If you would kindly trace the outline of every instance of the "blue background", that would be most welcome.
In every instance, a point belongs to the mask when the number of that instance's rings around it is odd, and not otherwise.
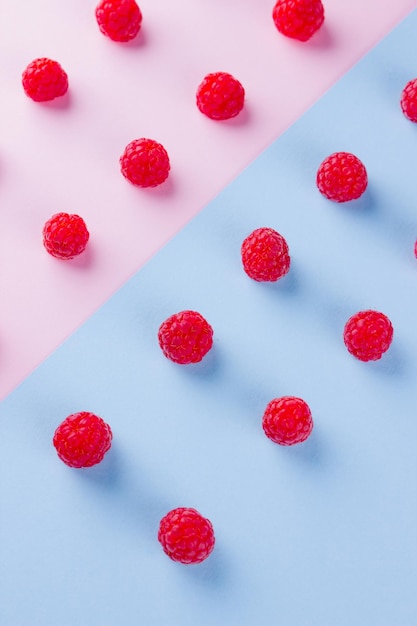
[[[346,626],[414,626],[417,622],[417,391],[417,262],[412,251],[417,234],[416,182],[417,127],[402,117],[398,99],[406,82],[417,75],[417,15],[416,11],[351,71],[246,170],[0,405],[0,623],[6,626],[101,626],[151,624],[162,626]],[[88,470],[72,470],[59,461],[51,444],[54,429],[69,413],[88,409],[102,416],[113,427],[114,444],[102,464]],[[156,539],[159,519],[176,506],[193,506],[213,522],[217,540],[215,552],[203,565],[187,567],[168,560]],[[215,330],[215,347],[200,365],[182,367],[165,360],[156,342],[159,325],[168,315],[186,308],[199,310]],[[248,233],[260,226],[273,227],[287,238],[293,263],[289,275],[275,284],[258,284],[243,274],[239,246]],[[315,188],[315,173],[323,158],[335,150],[353,151],[367,165],[370,187],[358,202],[340,206],[324,199]],[[262,413],[270,398],[294,394],[308,401],[316,425],[308,442],[292,448],[280,448],[265,438],[261,426]],[[341,336],[348,316],[367,307],[381,310],[391,318],[395,331],[393,346],[380,362],[362,364],[347,353]]]

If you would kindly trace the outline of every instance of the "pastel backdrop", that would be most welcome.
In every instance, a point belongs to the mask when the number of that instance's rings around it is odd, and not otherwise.
[[[415,6],[415,0],[326,0],[326,24],[320,33],[307,44],[287,40],[276,31],[271,18],[272,0],[180,1],[142,0],[143,28],[138,40],[129,45],[115,44],[101,35],[94,20],[95,1],[38,0],[33,2],[6,3],[0,24],[0,53],[3,60],[0,76],[1,103],[0,132],[0,290],[3,295],[0,310],[0,397],[4,397],[117,289],[315,101]],[[131,187],[119,173],[118,159],[127,143],[143,135],[163,142],[171,157],[173,175],[162,189],[143,191]],[[195,89],[205,74],[219,70],[231,72],[243,83],[248,97],[245,112],[233,122],[217,124],[201,116],[195,105]],[[60,263],[46,254],[41,243],[42,224],[54,213],[61,211],[82,214],[92,234],[88,252],[83,257],[70,263]],[[59,60],[69,75],[70,95],[61,102],[40,106],[24,96],[20,82],[21,72],[32,59],[44,55]]]
[[[402,116],[397,99],[404,83],[415,74],[417,12],[412,13],[298,120],[264,150],[57,349],[0,403],[0,624],[7,626],[134,626],[141,624],[160,626],[416,626],[417,541],[416,382],[417,372],[417,268],[413,250],[417,229],[415,199],[416,127]],[[32,242],[43,268],[44,293],[50,295],[50,308],[43,304],[51,322],[75,300],[80,303],[103,271],[119,256],[132,261],[135,238],[122,216],[126,211],[143,226],[150,214],[161,220],[174,212],[190,177],[178,169],[169,188],[155,197],[127,187],[107,163],[108,154],[99,150],[104,137],[121,132],[107,110],[108,125],[91,122],[98,143],[95,150],[86,140],[80,153],[74,125],[65,140],[74,163],[79,156],[86,170],[77,196],[88,195],[91,206],[99,188],[120,201],[107,203],[103,193],[102,221],[108,229],[109,248],[103,235],[80,263],[59,265]],[[59,461],[52,445],[53,431],[67,413],[93,409],[112,425],[114,444],[102,464],[88,470],[72,470]],[[170,508],[194,506],[213,521],[217,546],[209,559],[198,567],[185,567],[166,558],[156,538],[159,520]],[[214,327],[215,347],[197,367],[179,367],[164,358],[156,341],[159,324],[173,311],[192,307],[202,312]],[[239,245],[248,232],[261,225],[276,227],[288,240],[292,261],[290,273],[276,285],[257,284],[242,272]],[[367,166],[370,187],[358,202],[339,206],[324,199],[315,188],[316,164],[329,153],[342,148],[356,153]],[[262,432],[261,417],[268,400],[279,395],[299,395],[311,405],[315,427],[307,443],[291,448],[276,447]],[[346,352],[342,337],[344,323],[351,314],[366,307],[384,311],[394,323],[394,345],[380,362],[361,363]],[[50,185],[17,186],[17,169],[21,154],[15,153],[15,183],[29,205],[7,214],[6,224],[28,235],[35,221],[29,210],[30,198],[62,198],[63,181],[69,198],[77,197],[62,159],[50,159]],[[228,160],[235,142],[258,120],[255,104],[248,98],[248,116],[242,125],[214,126],[196,116],[208,138],[217,132],[218,159]],[[38,139],[53,145],[64,116],[78,107],[75,93],[67,109],[36,109]],[[41,345],[45,318],[36,318],[39,284],[31,292],[15,290]],[[193,138],[191,164],[206,149]],[[39,170],[43,152],[30,163]],[[94,165],[100,164],[109,177],[97,174]],[[119,105],[121,127],[129,126]]]

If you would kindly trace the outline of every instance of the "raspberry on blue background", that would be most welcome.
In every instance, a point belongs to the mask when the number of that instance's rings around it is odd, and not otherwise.
[[[67,465],[74,468],[81,468],[90,467],[101,462],[105,455],[111,447],[112,437],[112,432],[110,426],[100,417],[90,412],[83,411],[68,416],[57,428],[53,437],[53,444],[60,459]]]
[[[404,88],[401,95],[400,104],[402,110],[404,114],[409,120],[413,122],[417,122],[417,78],[408,82]]]
[[[245,238],[241,247],[241,252],[243,267],[248,276],[259,282],[266,281],[274,282],[286,275],[290,268],[290,258],[288,245],[284,237],[272,228],[258,228]]]
[[[26,95],[36,102],[46,102],[65,95],[68,89],[68,77],[66,72],[58,62],[45,57],[41,57],[34,60],[27,66],[22,75],[22,84]]]
[[[346,323],[343,336],[346,347],[351,354],[362,361],[379,360],[389,348],[392,342],[393,336],[393,327],[389,318],[384,314],[380,312],[372,310],[365,310],[354,314]]]
[[[215,545],[215,538],[212,523],[193,508],[180,507],[172,510],[164,516],[160,522],[158,533],[158,540],[161,544],[164,551],[172,560],[186,564],[196,564],[206,560],[213,550]]]
[[[325,158],[318,168],[316,179],[317,186],[320,192],[327,198],[335,202],[341,203],[358,199],[366,190],[368,183],[368,178],[366,169],[364,165],[358,157],[351,153],[345,152],[338,152],[332,154]]]
[[[161,325],[158,332],[158,338],[159,344],[165,356],[174,362],[180,364],[199,363],[212,347],[213,343],[213,330],[211,326],[207,321],[200,313],[190,310],[186,310],[181,312],[174,314],[164,321]]]
[[[293,445],[305,441],[311,433],[313,428],[313,423],[311,411],[308,405],[303,399],[291,396],[284,396],[270,401],[265,410],[262,420],[262,426],[266,436],[275,443],[285,446]]]

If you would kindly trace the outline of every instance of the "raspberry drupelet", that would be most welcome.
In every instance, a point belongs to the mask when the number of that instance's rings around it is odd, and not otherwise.
[[[206,75],[197,90],[196,97],[197,106],[202,113],[211,119],[216,120],[228,120],[238,115],[244,107],[245,91],[241,83],[229,73],[223,72],[217,72]]]
[[[400,104],[402,110],[406,118],[413,122],[417,122],[417,78],[408,82],[404,88],[401,95]]]
[[[391,322],[387,316],[380,312],[372,310],[365,310],[354,314],[346,323],[343,336],[346,347],[351,354],[361,361],[379,360],[382,356],[389,348],[392,342],[393,336],[393,327]]]
[[[249,277],[259,282],[264,281],[274,282],[286,275],[290,268],[290,262],[289,249],[286,240],[278,232],[271,228],[258,228],[249,235],[243,242],[241,248],[241,255],[244,270]]]
[[[95,12],[96,18],[100,31],[114,41],[123,43],[130,41],[136,37],[140,30],[142,21],[142,14],[140,9],[135,0],[102,0],[96,8]]]
[[[278,0],[275,5],[273,11],[273,18],[275,25],[279,32],[288,37],[304,42],[310,39],[320,28],[324,21],[324,8],[321,0]]]
[[[365,167],[358,157],[353,154],[345,152],[339,152],[329,155],[321,164],[317,172],[316,182],[319,190],[325,197],[335,202],[342,203],[357,199],[365,192],[368,182],[367,172]]]
[[[54,434],[53,439],[53,444],[60,459],[67,465],[74,468],[81,468],[90,467],[101,462],[104,456],[111,446],[112,436],[112,432],[110,426],[104,422],[102,418],[90,412],[79,412],[70,415],[59,425]]]
[[[188,364],[200,362],[207,353],[212,348],[213,342],[213,329],[201,314],[195,311],[185,310],[171,316],[161,324],[158,333],[158,338],[159,344],[165,356],[174,362],[180,364]]]
[[[158,539],[161,544],[164,551],[172,560],[185,564],[195,564],[200,563],[206,559],[214,549],[215,539],[213,527],[210,521],[202,516],[199,512],[192,508],[181,507],[172,510],[164,516],[160,522],[158,534]]]
[[[48,58],[42,57],[34,60],[27,66],[22,75],[22,83],[24,91],[28,97],[37,102],[46,102],[65,95],[68,89],[68,76],[64,70],[58,62]]]
[[[155,187],[163,183],[168,177],[170,169],[170,163],[168,154],[164,147],[153,139],[141,138],[132,141],[126,147],[120,159],[121,172],[126,179],[133,184],[142,188]]]
[[[43,231],[43,244],[48,253],[57,258],[64,260],[70,260],[82,253],[86,248],[89,238],[89,232],[83,219],[79,216],[75,214],[70,214],[61,212],[54,215],[44,224]]]
[[[275,443],[285,446],[293,445],[305,441],[311,433],[313,428],[313,422],[310,409],[306,402],[300,398],[289,396],[276,398],[269,402],[263,415],[262,424],[265,435]]]

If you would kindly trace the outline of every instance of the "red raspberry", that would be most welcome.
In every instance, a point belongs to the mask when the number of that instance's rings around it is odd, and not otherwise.
[[[211,522],[194,509],[181,507],[172,510],[163,517],[160,523],[158,534],[158,539],[161,544],[164,551],[172,560],[186,564],[200,563],[206,559],[214,549],[215,540],[213,528]]]
[[[273,11],[273,18],[276,28],[285,36],[305,42],[322,26],[324,19],[324,9],[321,0],[278,0],[275,5]]]
[[[183,364],[197,363],[204,357],[211,348],[213,344],[213,329],[201,314],[197,312],[186,310],[173,315],[163,322],[159,328],[158,335],[159,344],[165,356],[169,359],[176,363]]]
[[[27,66],[22,75],[22,84],[26,95],[36,102],[41,102],[50,101],[65,94],[68,89],[68,76],[59,63],[47,58],[38,58],[33,61]]]
[[[296,397],[289,396],[273,399],[267,406],[264,413],[262,423],[263,429],[267,437],[276,443],[285,446],[296,444],[305,441],[311,433],[313,426],[313,422],[310,409],[305,401]]]
[[[413,122],[417,122],[417,79],[412,79],[414,80],[409,81],[403,90],[401,96],[400,104],[402,110],[404,114],[409,120]]]
[[[96,18],[100,31],[114,41],[119,42],[128,42],[136,37],[141,27],[142,18],[142,14],[135,0],[102,0],[96,8],[95,12]]]
[[[357,199],[365,192],[368,182],[367,173],[365,167],[358,157],[350,153],[344,152],[338,152],[330,155],[322,162],[318,170],[316,180],[319,191],[327,198],[333,201],[341,203]]]
[[[168,155],[164,147],[159,143],[150,139],[141,138],[133,141],[127,145],[123,154],[120,159],[121,170],[126,179],[133,184],[144,188],[149,187],[155,187],[161,184],[167,179],[170,169],[170,163]]]
[[[89,237],[89,233],[83,219],[79,216],[75,214],[71,215],[67,213],[62,212],[54,215],[46,222],[43,228],[43,243],[48,253],[57,258],[65,260],[69,260],[80,254],[85,250]]]
[[[257,281],[276,281],[285,275],[289,271],[290,265],[290,259],[288,246],[286,240],[277,232],[271,228],[259,228],[252,232],[243,242],[241,248],[242,261],[244,269],[248,276]]]
[[[241,83],[230,74],[223,72],[207,74],[197,89],[196,100],[197,106],[202,113],[214,120],[226,120],[234,117],[238,115],[244,106],[245,91]]]
[[[112,436],[112,432],[109,425],[104,422],[103,419],[90,412],[80,412],[68,416],[58,427],[55,432],[53,438],[53,444],[60,459],[69,466],[75,468],[90,467],[102,461],[104,456],[111,446]]]
[[[417,259],[417,241],[415,242],[414,251],[415,256]]]
[[[390,319],[382,313],[371,310],[367,310],[356,313],[347,322],[344,329],[344,342],[349,352],[361,361],[379,360],[390,346],[393,338],[393,328]]]

